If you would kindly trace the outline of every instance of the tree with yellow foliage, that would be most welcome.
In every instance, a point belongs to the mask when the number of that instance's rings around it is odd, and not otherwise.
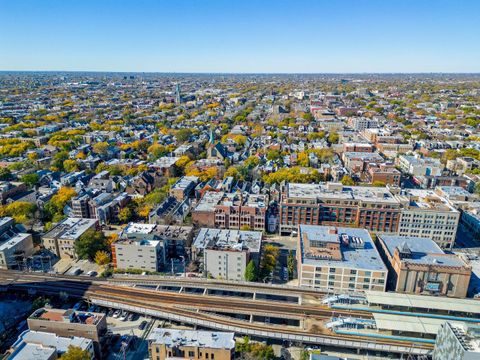
[[[99,142],[97,143],[96,143],[92,146],[93,152],[100,155],[104,155],[107,153],[109,145],[107,142]]]
[[[185,156],[181,156],[180,158],[175,164],[176,167],[183,169],[191,162],[191,160],[188,156],[184,155]]]
[[[0,217],[8,216],[13,218],[16,222],[26,224],[33,219],[37,206],[34,204],[28,202],[16,201],[6,205],[0,206]]]
[[[72,159],[68,159],[63,162],[63,166],[66,172],[71,172],[79,171],[79,165],[77,161]]]
[[[108,252],[101,250],[99,251],[97,251],[95,255],[94,260],[97,265],[105,265],[109,263],[110,261],[110,256]]]
[[[86,159],[87,156],[86,155],[84,152],[80,151],[76,156],[77,159]]]
[[[118,240],[119,237],[117,233],[113,233],[108,236],[106,242],[107,240],[107,245],[110,247],[114,242]]]
[[[63,215],[63,210],[67,203],[75,196],[76,196],[76,192],[73,188],[69,187],[61,187],[58,191],[50,200],[50,201],[45,204],[44,209],[48,217],[52,218],[56,215]]]
[[[309,165],[309,158],[307,153],[303,151],[297,154],[297,164],[300,166],[304,167],[308,167]]]
[[[149,154],[155,159],[157,159],[163,156],[167,153],[165,146],[162,145],[157,143],[153,143],[147,150],[148,154]]]

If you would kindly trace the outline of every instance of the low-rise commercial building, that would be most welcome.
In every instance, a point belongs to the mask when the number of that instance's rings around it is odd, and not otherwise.
[[[420,294],[431,294],[462,298],[466,296],[471,275],[471,267],[457,255],[445,254],[435,242],[429,238],[409,237],[395,235],[379,234],[377,238],[382,255],[389,268],[389,283],[390,289],[396,292]]]
[[[397,160],[398,164],[403,171],[416,177],[423,176],[437,176],[441,175],[443,167],[439,159],[431,158],[423,158],[416,156],[404,155],[400,155]]]
[[[298,234],[297,251],[297,268],[300,286],[318,288],[338,292],[350,291],[355,292],[366,290],[374,290],[385,291],[388,271],[379,254],[368,231],[364,229],[329,226],[320,226],[300,225]]]
[[[160,270],[165,265],[165,253],[163,245],[163,242],[156,240],[140,240],[120,239],[112,244],[112,261],[115,269],[122,269],[126,270],[131,269],[138,269],[144,271],[150,271],[155,272]]]
[[[97,313],[78,311],[71,309],[67,310],[61,309],[52,309],[42,308],[33,312],[27,320],[28,326],[30,330],[56,334],[61,337],[69,337],[74,336],[93,340],[95,353],[98,358],[102,358],[100,349],[102,340],[107,331],[107,322],[105,314],[101,313]]]
[[[49,250],[57,256],[63,258],[77,259],[77,255],[75,249],[75,242],[87,231],[91,229],[98,230],[98,221],[95,219],[67,218],[58,224],[42,237],[42,242],[45,248]]]
[[[29,330],[22,333],[17,340],[12,346],[10,355],[7,359],[12,360],[55,360],[59,358],[66,352],[71,345],[87,351],[90,355],[90,359],[95,359],[94,344],[92,340],[84,337],[72,336],[59,336],[53,333]]]
[[[204,271],[212,277],[230,280],[245,280],[245,269],[249,261],[252,260],[258,265],[260,256],[262,237],[262,233],[257,231],[228,230],[207,228],[202,228],[194,241],[192,251],[195,256],[203,255]]]
[[[21,262],[26,258],[34,254],[34,249],[32,235],[22,231],[24,231],[23,227],[15,224],[14,219],[9,217],[0,218],[0,269],[18,269]]]
[[[150,359],[155,360],[177,359],[204,360],[230,360],[234,358],[235,346],[234,333],[228,332],[216,332],[206,331],[188,330],[166,329],[156,328],[151,333],[148,339],[148,346]]]
[[[112,244],[112,259],[114,266],[120,269],[127,269],[129,268],[142,269],[150,271],[158,271],[165,268],[166,263],[173,258],[188,257],[193,238],[193,228],[188,226],[179,226],[137,223],[129,223],[121,233],[118,241]]]

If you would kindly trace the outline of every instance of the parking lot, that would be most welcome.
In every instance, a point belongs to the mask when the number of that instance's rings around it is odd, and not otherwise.
[[[72,275],[93,276],[91,277],[97,276],[104,271],[104,267],[100,266],[93,262],[86,260],[78,260],[64,259],[60,259],[54,266],[55,271],[60,274]]]

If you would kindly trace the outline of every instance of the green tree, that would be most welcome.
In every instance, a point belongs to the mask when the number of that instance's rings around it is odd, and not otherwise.
[[[192,133],[191,129],[187,128],[183,128],[185,129],[181,129],[176,133],[176,137],[180,142],[184,142],[188,140],[192,134]]]
[[[75,250],[77,254],[80,259],[85,259],[94,260],[95,256],[98,251],[108,251],[108,247],[106,238],[102,231],[97,231],[93,229],[89,229],[83,234],[79,238],[75,243]]]
[[[36,173],[30,173],[22,176],[20,179],[23,182],[28,186],[31,188],[32,187],[36,185],[39,180],[39,175]]]
[[[132,215],[132,211],[129,207],[125,207],[119,211],[118,217],[119,221],[123,223],[127,223],[131,218],[133,214]]]
[[[293,279],[293,277],[295,269],[295,257],[292,250],[290,250],[287,260],[287,267],[289,281]]]
[[[253,260],[250,260],[246,267],[244,276],[246,281],[248,281],[252,282],[257,280],[257,271],[255,263]]]
[[[12,179],[12,175],[11,170],[5,167],[1,167],[3,168],[0,168],[0,180],[5,181],[7,181]]]
[[[341,183],[346,186],[351,186],[355,185],[355,183],[353,179],[349,176],[348,175],[344,175],[341,180]]]
[[[106,142],[97,142],[99,143],[95,143],[92,147],[93,151],[94,152],[100,155],[104,155],[107,153],[109,146],[110,145]]]
[[[476,194],[480,195],[480,182],[478,182],[475,184],[474,191]]]
[[[328,137],[327,139],[329,143],[334,144],[338,143],[339,139],[339,135],[335,132],[331,132]]]
[[[63,354],[60,358],[60,360],[89,360],[91,359],[91,355],[89,351],[87,350],[82,350],[80,347],[71,345],[68,347],[68,351]]]
[[[274,245],[270,244],[266,244],[263,250],[262,258],[260,266],[260,278],[264,280],[269,277],[275,268],[276,267],[279,254],[279,248]]]
[[[49,299],[45,297],[41,296],[43,297],[38,297],[33,300],[32,305],[32,311],[34,311],[43,307],[48,303]]]
[[[63,171],[64,169],[64,161],[68,159],[68,152],[66,151],[61,151],[54,155],[53,160],[51,166],[52,170],[57,171]]]

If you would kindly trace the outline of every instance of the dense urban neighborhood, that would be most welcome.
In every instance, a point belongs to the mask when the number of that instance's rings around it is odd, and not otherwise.
[[[467,74],[273,75],[44,72],[1,72],[0,77],[0,350],[7,359],[209,359],[277,359],[480,359],[480,76]]]

